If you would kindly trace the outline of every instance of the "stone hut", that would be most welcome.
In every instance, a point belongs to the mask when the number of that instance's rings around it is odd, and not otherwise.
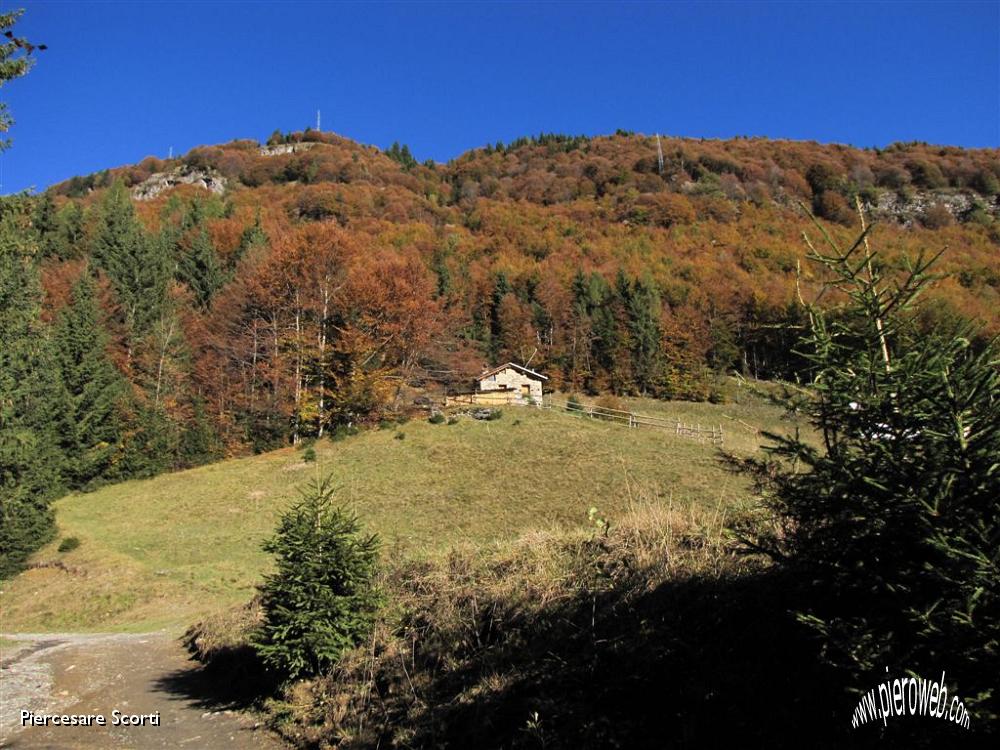
[[[528,401],[530,399],[540,404],[543,396],[543,383],[547,377],[524,366],[509,362],[484,371],[476,380],[477,393],[504,395],[516,400]]]

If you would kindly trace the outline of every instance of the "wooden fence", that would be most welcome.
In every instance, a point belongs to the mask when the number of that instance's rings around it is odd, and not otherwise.
[[[542,407],[555,409],[574,415],[607,421],[635,429],[642,427],[649,427],[662,429],[678,436],[722,447],[724,440],[722,425],[715,426],[696,424],[687,424],[675,419],[642,414],[592,405],[588,405],[550,399],[546,399]]]
[[[506,391],[483,391],[470,393],[446,395],[445,406],[460,405],[498,406],[515,404],[522,405],[530,405],[529,401],[518,394]]]

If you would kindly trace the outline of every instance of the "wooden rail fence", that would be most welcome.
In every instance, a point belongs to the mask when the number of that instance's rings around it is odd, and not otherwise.
[[[560,410],[570,414],[617,423],[631,428],[650,427],[662,429],[679,436],[722,447],[724,440],[722,426],[694,424],[687,424],[678,420],[591,405],[579,404],[547,398],[541,407]]]

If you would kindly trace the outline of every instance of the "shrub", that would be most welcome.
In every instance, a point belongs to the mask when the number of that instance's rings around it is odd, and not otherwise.
[[[338,425],[336,428],[329,432],[329,439],[334,442],[336,442],[358,434],[360,429],[353,425]]]
[[[942,204],[938,203],[934,203],[927,208],[923,213],[920,220],[923,225],[930,229],[939,229],[950,225],[954,222],[951,212]]]
[[[1000,193],[1000,181],[995,174],[985,169],[980,169],[976,174],[973,180],[973,187],[979,192],[988,196],[992,196]]]
[[[378,426],[378,430],[386,430],[394,428],[395,422],[392,420],[383,418],[379,421]]]
[[[333,665],[343,652],[355,645],[368,634],[380,603],[380,595],[374,583],[378,554],[378,537],[364,533],[356,514],[333,504],[334,490],[331,477],[308,487],[300,501],[282,516],[276,535],[265,543],[264,550],[276,556],[276,572],[268,576],[260,590],[263,622],[254,638],[254,645],[264,663],[270,668],[289,678],[318,674]]]
[[[402,425],[408,423],[410,420],[410,416],[406,414],[401,414],[397,416],[396,421],[397,424]]]
[[[434,424],[443,424],[446,420],[445,416],[442,413],[438,412],[428,418],[429,423]]]
[[[913,184],[919,187],[930,189],[935,189],[947,187],[948,182],[937,165],[923,160],[915,159],[907,162],[906,167],[909,171]]]
[[[567,401],[567,409],[571,411],[582,411],[583,405],[575,394],[571,394]]]
[[[620,398],[611,394],[606,394],[598,398],[595,402],[595,406],[600,407],[598,408],[618,411],[627,411],[627,404]]]
[[[405,439],[405,433],[401,432],[397,432],[394,437],[394,439],[399,440],[401,441]]]
[[[456,416],[450,416],[447,421],[447,425],[453,425],[458,423],[460,419]]]
[[[315,448],[310,446],[303,451],[303,461],[308,463],[315,462],[317,458]]]
[[[78,537],[73,536],[64,538],[60,543],[58,547],[58,552],[65,553],[72,551],[78,548],[81,543]]]
[[[834,222],[849,225],[855,220],[855,215],[845,198],[839,193],[827,190],[817,197],[814,207],[817,215]]]

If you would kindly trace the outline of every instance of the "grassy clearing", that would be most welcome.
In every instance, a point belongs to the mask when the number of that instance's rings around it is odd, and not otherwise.
[[[331,471],[341,486],[341,494],[384,539],[386,554],[397,558],[434,556],[457,542],[477,543],[509,538],[527,529],[560,530],[584,528],[591,505],[614,522],[626,512],[637,492],[680,511],[689,506],[716,508],[738,502],[749,494],[745,480],[725,472],[711,447],[654,430],[646,431],[513,406],[498,421],[482,422],[463,417],[454,425],[415,420],[388,430],[373,430],[339,442],[319,441],[315,463],[302,462],[302,453],[288,449],[66,497],[56,503],[60,537],[34,557],[36,561],[61,560],[74,572],[48,568],[30,570],[4,585],[1,631],[115,630],[132,631],[181,626],[248,600],[269,563],[260,542],[272,533],[277,517],[305,482]],[[720,423],[722,412],[765,426],[780,421],[780,411],[760,403],[721,405],[662,404],[643,400],[632,408],[689,418],[692,409],[704,410],[706,422]],[[78,549],[58,554],[59,539],[71,536],[81,539]],[[755,444],[748,440],[732,448],[751,450]]]

